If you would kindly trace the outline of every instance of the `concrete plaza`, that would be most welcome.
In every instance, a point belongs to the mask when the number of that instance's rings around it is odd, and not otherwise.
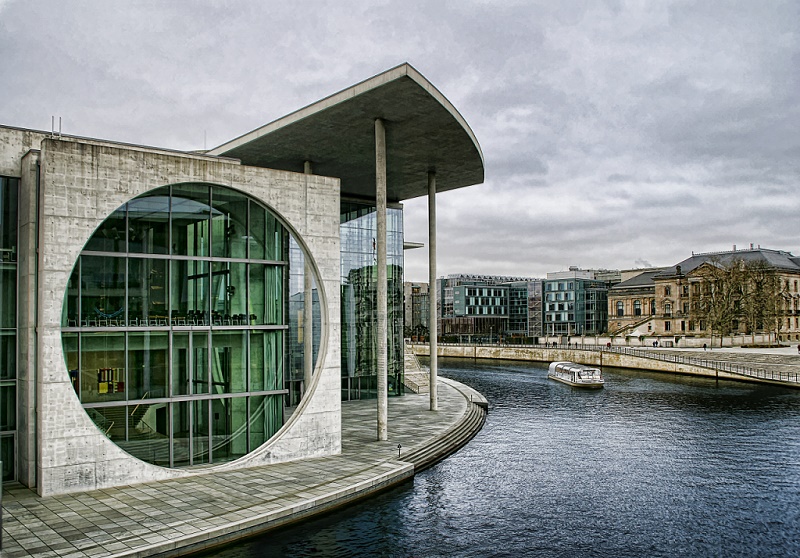
[[[25,556],[48,557],[133,557],[159,555],[178,555],[233,541],[346,504],[412,478],[419,463],[404,459],[434,446],[447,446],[449,440],[456,444],[459,427],[477,403],[486,403],[481,395],[463,384],[440,377],[437,411],[429,411],[429,396],[411,394],[389,400],[389,441],[376,441],[376,404],[374,400],[346,402],[342,404],[343,453],[335,456],[297,461],[259,467],[59,496],[41,497],[24,487],[6,487],[3,496],[3,557],[10,558]],[[473,423],[469,428],[475,432],[481,428]]]

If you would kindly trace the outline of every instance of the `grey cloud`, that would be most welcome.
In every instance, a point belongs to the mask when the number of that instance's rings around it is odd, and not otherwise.
[[[109,3],[90,1],[0,1],[0,72],[4,85],[0,123],[48,129],[51,114],[64,117],[65,132],[182,149],[214,146],[401,62],[410,61],[450,99],[472,127],[485,153],[487,183],[439,196],[439,273],[468,272],[539,275],[571,266],[636,267],[642,261],[673,264],[691,253],[753,243],[790,250],[798,246],[800,130],[800,5],[796,2],[698,2],[677,0],[660,3],[589,2],[429,2],[418,0],[337,3],[318,1],[268,4],[240,1]],[[427,241],[425,200],[406,202],[406,229],[409,240]],[[426,279],[427,254],[418,249],[407,254],[407,278]]]

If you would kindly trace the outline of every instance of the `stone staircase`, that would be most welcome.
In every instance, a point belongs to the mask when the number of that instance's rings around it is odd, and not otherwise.
[[[402,456],[402,460],[413,464],[417,473],[434,465],[460,449],[465,445],[482,429],[488,413],[488,402],[480,393],[462,384],[453,383],[452,385],[464,393],[467,400],[467,410],[458,422],[440,434],[430,443],[426,443],[424,447],[410,452]],[[439,378],[440,382],[450,382],[445,378]]]
[[[404,348],[404,384],[406,388],[414,393],[422,394],[430,392],[430,373],[428,367],[422,367],[412,349],[407,343]]]

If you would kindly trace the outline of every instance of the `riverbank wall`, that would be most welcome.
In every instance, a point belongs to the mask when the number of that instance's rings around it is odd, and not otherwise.
[[[728,363],[722,363],[709,359],[698,359],[676,356],[665,357],[665,353],[657,352],[646,354],[642,351],[635,351],[618,348],[605,349],[597,346],[563,345],[550,347],[538,346],[523,347],[517,346],[493,345],[439,344],[437,354],[441,357],[514,360],[547,363],[555,361],[568,361],[601,367],[616,367],[686,375],[720,378],[738,381],[765,383],[800,388],[800,367],[794,373],[788,372],[773,373],[769,371],[749,368],[745,364],[732,366]],[[428,344],[412,344],[407,346],[418,356],[430,356]]]

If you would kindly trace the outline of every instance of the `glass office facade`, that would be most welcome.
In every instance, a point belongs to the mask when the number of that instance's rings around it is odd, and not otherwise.
[[[342,391],[343,400],[375,398],[377,394],[377,217],[375,205],[342,200],[340,216],[341,258],[341,320],[342,324],[341,349]],[[403,235],[402,208],[387,208],[387,250],[388,312],[387,321],[388,389],[389,395],[401,395],[403,391]]]
[[[17,243],[18,197],[19,179],[0,177],[0,459],[2,463],[2,480],[7,481],[16,479],[15,463],[16,461],[17,433],[17,261],[18,247]]]
[[[302,270],[290,269],[291,240],[288,231],[263,205],[236,190],[204,184],[179,184],[156,189],[123,205],[99,227],[84,247],[69,281],[64,302],[62,329],[64,353],[72,384],[86,412],[109,438],[137,458],[168,468],[229,461],[245,455],[267,441],[284,423],[284,403],[292,376],[285,363],[294,360],[286,353],[303,349],[287,343],[286,334],[294,318],[289,311],[289,283],[302,283]]]

